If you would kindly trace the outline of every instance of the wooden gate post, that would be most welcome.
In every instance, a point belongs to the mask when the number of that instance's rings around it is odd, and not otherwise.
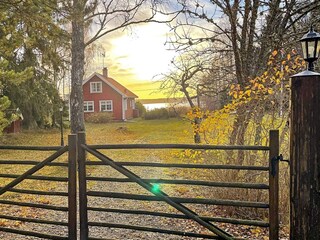
[[[279,158],[278,160],[279,152],[279,130],[271,130],[269,134],[269,145],[270,149],[269,156],[269,240],[279,240]]]
[[[292,77],[291,82],[291,120],[290,124],[291,128],[290,141],[290,176],[291,180],[290,189],[290,239],[295,240],[320,240],[320,74],[310,71],[306,71]]]
[[[83,132],[79,132],[77,136],[77,140],[78,142],[77,147],[78,151],[78,155],[79,187],[79,200],[80,228],[80,240],[87,240],[89,235],[88,230],[88,224],[87,205],[87,196],[86,175],[86,167],[85,163],[86,159],[86,154],[85,150],[80,145],[85,144],[86,140],[85,139],[85,133]]]
[[[68,136],[68,239],[71,240],[76,240],[77,238],[77,184],[76,174],[77,170],[76,168],[77,150],[77,136],[74,134]]]

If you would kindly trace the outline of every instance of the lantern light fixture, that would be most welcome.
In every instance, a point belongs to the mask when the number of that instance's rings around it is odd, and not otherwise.
[[[320,34],[314,31],[313,27],[311,25],[310,31],[303,36],[300,40],[300,41],[302,45],[303,56],[304,60],[308,62],[308,70],[310,71],[314,71],[314,61],[315,61],[319,58],[320,48]]]

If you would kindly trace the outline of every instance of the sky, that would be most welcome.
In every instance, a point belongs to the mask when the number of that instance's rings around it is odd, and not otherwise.
[[[86,72],[86,75],[90,75],[94,72],[102,73],[102,68],[107,66],[109,75],[116,80],[139,96],[140,99],[153,99],[166,97],[163,93],[159,92],[159,82],[155,80],[158,79],[160,74],[168,72],[171,61],[176,54],[173,50],[169,50],[165,43],[170,30],[168,26],[164,24],[152,23],[136,26],[129,30],[119,32],[105,36],[99,42],[103,47],[105,52],[104,57],[100,54],[96,54],[93,62]]]
[[[98,54],[94,58],[91,65],[86,71],[86,76],[90,76],[94,72],[102,73],[102,68],[107,67],[110,76],[132,91],[142,99],[154,99],[168,97],[159,91],[160,82],[155,80],[160,78],[161,74],[168,73],[172,67],[170,64],[174,57],[178,55],[174,50],[168,50],[169,46],[165,44],[169,36],[173,34],[170,30],[170,27],[165,24],[155,23],[146,23],[144,24],[131,26],[129,30],[119,30],[100,38],[97,44],[103,46],[104,57]],[[199,0],[198,2],[205,6],[206,11],[208,11],[208,16],[217,17],[217,22],[221,15],[210,1],[206,0]],[[203,34],[202,30],[196,29],[192,29],[192,35],[199,37]],[[208,28],[213,27],[206,21],[201,23],[201,27],[205,28],[208,23]],[[168,6],[172,11],[176,10],[176,5]],[[159,15],[160,18],[168,19],[166,15],[163,16]]]

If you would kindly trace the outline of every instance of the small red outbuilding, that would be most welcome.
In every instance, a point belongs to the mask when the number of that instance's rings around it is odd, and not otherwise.
[[[89,114],[101,112],[109,112],[113,114],[113,120],[122,120],[124,121],[135,117],[136,113],[135,104],[135,99],[139,97],[118,82],[112,78],[108,77],[108,69],[103,67],[103,74],[94,73],[88,78],[83,82],[84,113],[86,118]]]

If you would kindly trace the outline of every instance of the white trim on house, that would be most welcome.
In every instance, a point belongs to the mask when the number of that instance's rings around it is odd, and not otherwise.
[[[90,82],[90,93],[102,93],[102,81],[93,81],[95,82]],[[100,86],[100,87],[97,86],[101,85]]]
[[[124,109],[125,111],[128,110],[128,99],[126,98],[124,98]]]
[[[125,107],[125,103],[127,100],[127,98],[123,97],[122,98],[122,120],[125,121],[126,121],[126,116],[125,111],[126,111]]]
[[[99,106],[100,112],[112,112],[113,110],[113,101],[111,100],[99,100]],[[102,106],[104,102],[105,104],[105,108],[106,106],[105,110],[102,110]],[[108,105],[110,108],[111,109],[108,109]]]
[[[84,112],[94,112],[94,101],[84,101],[83,105],[84,107]],[[89,109],[89,107],[92,107],[92,109]]]
[[[96,75],[97,77],[108,85],[123,97],[128,97],[125,95],[113,85],[110,82],[106,81],[102,75],[97,73],[95,73],[91,74],[85,81],[83,81],[82,85],[86,84],[89,80],[90,80]]]

